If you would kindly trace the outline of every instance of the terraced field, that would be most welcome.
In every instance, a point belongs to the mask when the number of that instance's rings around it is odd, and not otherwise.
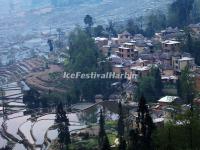
[[[6,96],[5,97],[4,101],[0,100],[0,148],[4,147],[10,142],[14,150],[27,150],[25,149],[37,150],[48,149],[48,148],[52,141],[56,139],[58,135],[58,133],[55,122],[55,108],[49,108],[44,110],[40,108],[40,109],[30,111],[22,101],[22,97],[23,93],[22,94],[21,88],[17,82],[15,82],[2,86]],[[76,133],[82,130],[90,130],[88,127],[92,125],[96,125],[98,121],[98,117],[100,109],[104,103],[105,102],[100,103],[92,104],[94,103],[84,103],[76,104],[72,106],[72,112],[67,114],[70,124],[69,129],[71,133]],[[109,106],[117,106],[117,101],[109,101],[105,104],[106,112],[106,118],[108,119],[117,120],[118,116],[116,112],[112,112],[110,108],[106,108]],[[4,113],[2,106],[3,103],[6,104],[6,110]]]

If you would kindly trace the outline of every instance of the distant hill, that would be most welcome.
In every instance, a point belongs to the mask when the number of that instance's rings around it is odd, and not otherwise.
[[[131,17],[137,17],[146,15],[156,9],[164,11],[166,10],[168,4],[169,4],[174,0],[1,0],[0,11],[0,39],[11,40],[16,39],[16,36],[22,36],[40,33],[43,31],[48,31],[51,27],[53,31],[57,28],[61,28],[69,32],[76,24],[82,25],[84,16],[88,14],[92,15],[95,19],[95,23],[100,24],[105,24],[110,20],[117,21],[124,20]]]

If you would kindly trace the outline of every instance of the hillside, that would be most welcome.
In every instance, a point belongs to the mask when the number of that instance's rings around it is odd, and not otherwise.
[[[61,1],[66,1],[65,5],[61,5],[64,7],[55,7],[55,0],[1,0],[0,11],[0,34],[5,36],[5,31],[8,36],[9,40],[13,35],[31,34],[33,30],[35,32],[39,32],[49,30],[49,28],[55,29],[59,27],[68,30],[75,26],[73,25],[82,24],[83,19],[86,14],[90,14],[94,17],[96,22],[102,24],[107,23],[108,20],[112,20],[117,21],[127,19],[125,18],[135,17],[147,14],[153,10],[158,9],[162,10],[166,10],[167,5],[174,0],[123,0],[123,4],[121,0],[91,0],[87,1],[81,0],[76,0],[72,1],[66,0]]]

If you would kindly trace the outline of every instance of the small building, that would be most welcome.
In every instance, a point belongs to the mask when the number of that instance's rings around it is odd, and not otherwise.
[[[200,35],[200,23],[196,23],[198,24],[190,24],[189,27],[192,32],[191,33],[193,34],[191,34],[193,38],[198,39],[199,39]]]
[[[139,41],[137,41],[135,45],[135,49],[136,49],[140,52],[146,51],[144,50],[150,47],[153,46],[153,45],[150,46],[150,43],[145,42],[147,41],[141,40]]]
[[[95,95],[95,102],[98,103],[102,102],[103,100],[103,95],[99,94],[100,95]]]
[[[95,40],[96,45],[97,43],[98,48],[100,48],[104,46],[104,45],[108,45],[108,38],[102,37],[96,37]]]
[[[162,97],[159,101],[158,99],[159,104],[163,106],[167,105],[171,105],[172,104],[180,101],[180,98],[176,96],[164,96],[166,97]]]
[[[112,47],[109,45],[103,45],[101,49],[100,47],[100,51],[104,56],[108,56],[109,52],[111,55],[112,51]]]
[[[119,64],[117,65],[122,64],[123,61],[122,58],[119,57],[119,56],[112,54],[111,53],[110,57],[109,57],[106,59],[110,61],[108,62],[112,62],[110,63],[114,65]]]
[[[129,32],[125,31],[119,34],[118,35],[118,40],[119,44],[126,43],[124,42],[129,42],[132,38],[132,36]]]
[[[180,51],[180,49],[181,43],[177,41],[169,40],[165,40],[167,41],[163,41],[162,44],[162,48],[163,50],[168,52],[172,51],[173,52]]]
[[[132,80],[135,82],[139,82],[137,81],[141,78],[149,75],[151,68],[152,67],[146,66],[135,66],[130,68],[132,75]]]
[[[119,42],[119,38],[111,38],[111,44],[114,46],[119,46],[121,44]]]
[[[126,68],[124,66],[120,64],[121,65],[113,65],[112,67],[112,71],[118,74],[122,73],[122,71]]]
[[[163,85],[164,85],[163,90],[162,90],[164,94],[169,95],[177,95],[177,83],[178,77],[173,75],[170,76],[162,75],[162,77],[161,77]]]
[[[120,48],[119,46],[119,51],[116,52],[119,57],[129,59],[136,60],[138,57],[138,52],[139,51],[135,50],[135,46],[134,43],[132,43],[126,42],[128,43],[124,43]]]
[[[156,126],[157,127],[159,128],[164,127],[164,120],[165,120],[162,116],[161,118],[157,118],[153,119],[153,122]]]
[[[196,90],[200,92],[200,75],[198,74],[195,76],[196,80]]]
[[[167,28],[166,29],[161,31],[162,32],[156,33],[155,34],[155,39],[158,41],[167,40],[176,38],[174,39],[176,39],[180,37],[183,37],[185,34],[183,30],[179,30],[176,26],[176,28],[169,27]]]
[[[174,70],[178,73],[179,73],[187,67],[188,67],[190,71],[194,72],[196,70],[196,66],[194,58],[188,57],[184,57],[180,58],[175,58],[171,61],[173,61],[172,63]]]
[[[139,66],[146,66],[151,63],[150,62],[149,60],[144,60],[140,58],[139,59],[135,61],[134,65]]]
[[[168,52],[163,52],[159,57],[159,58],[162,63],[163,68],[166,69],[173,68],[171,67],[172,65],[171,66],[172,60],[172,54]]]

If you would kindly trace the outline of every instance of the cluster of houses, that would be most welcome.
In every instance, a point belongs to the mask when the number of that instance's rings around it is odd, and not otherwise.
[[[132,79],[132,82],[137,82],[139,78],[149,75],[152,66],[159,66],[162,74],[162,78],[163,82],[169,81],[175,83],[182,71],[186,66],[189,67],[190,71],[194,73],[198,73],[198,67],[195,63],[194,59],[189,53],[185,53],[181,51],[181,41],[176,40],[181,34],[183,37],[184,31],[179,31],[176,27],[175,29],[171,28],[167,28],[166,30],[159,32],[161,33],[156,33],[154,38],[149,39],[140,34],[137,34],[133,36],[125,30],[123,33],[119,34],[117,38],[104,38],[96,37],[95,40],[100,50],[107,58],[111,62],[112,66],[114,72],[119,73],[123,71],[130,73],[136,77]]]
[[[185,37],[185,32],[176,28],[172,28],[170,27],[158,33],[157,32],[153,38],[149,39],[140,34],[132,35],[126,31],[123,32],[114,38],[96,37],[95,40],[96,43],[103,55],[111,62],[112,66],[113,72],[119,73],[124,72],[130,73],[134,78],[129,79],[131,84],[136,85],[140,78],[147,76],[150,74],[152,66],[156,66],[160,68],[162,81],[164,83],[164,87],[163,92],[167,95],[177,95],[177,87],[176,89],[177,82],[182,70],[188,67],[190,71],[194,74],[196,78],[197,90],[200,91],[200,67],[195,64],[195,59],[188,53],[183,52],[181,48],[184,40],[183,37]],[[159,107],[166,108],[165,106],[170,104],[176,101],[180,102],[179,98],[175,96],[167,96],[158,100],[158,107],[155,107],[155,110],[160,110]],[[199,37],[200,33],[200,23],[195,25],[191,25],[189,26],[193,32],[193,37]],[[158,122],[163,119],[159,119],[159,111],[158,112],[155,118]]]

